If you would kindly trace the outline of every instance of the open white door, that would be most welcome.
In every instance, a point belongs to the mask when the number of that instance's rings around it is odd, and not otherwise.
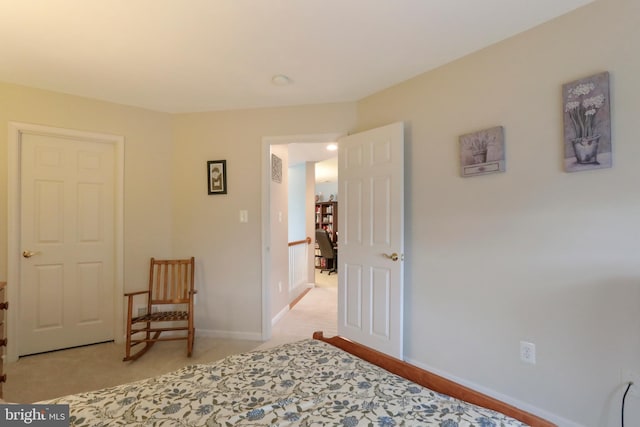
[[[340,229],[338,241],[339,281],[338,312],[338,331],[340,335],[400,359],[403,357],[403,278],[404,212],[404,140],[403,123],[395,123],[390,125],[341,138],[339,142],[339,190],[340,204],[339,217]]]

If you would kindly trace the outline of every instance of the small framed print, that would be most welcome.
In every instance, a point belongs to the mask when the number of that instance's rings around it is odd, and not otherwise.
[[[208,195],[219,194],[227,194],[227,177],[226,160],[216,160],[212,161],[207,161],[208,191]]]
[[[277,156],[273,153],[271,156],[271,176],[273,181],[279,183],[283,182],[282,181],[282,159]]]
[[[505,152],[504,129],[501,125],[495,127],[486,129],[460,136],[459,138],[460,148],[460,159],[461,175],[464,177],[482,175],[505,171]]]

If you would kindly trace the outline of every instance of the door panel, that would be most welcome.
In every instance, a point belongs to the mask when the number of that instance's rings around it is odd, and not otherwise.
[[[98,184],[78,184],[78,221],[77,225],[79,242],[87,243],[92,242],[100,242],[103,240],[102,235],[104,228],[103,218],[101,214],[107,207],[103,206],[102,185]]]
[[[362,310],[364,305],[363,301],[362,278],[362,267],[358,265],[351,265],[343,263],[340,268],[346,270],[344,275],[346,278],[343,291],[338,293],[342,296],[343,292],[345,296],[344,301],[345,306],[344,310],[345,318],[344,320],[345,326],[359,330],[362,329]]]
[[[63,324],[63,297],[64,293],[63,278],[63,270],[62,265],[42,265],[35,268],[35,273],[36,281],[35,286],[37,294],[35,300],[35,313],[37,316],[36,324],[34,329],[39,332],[54,328],[61,328]]]
[[[20,145],[21,173],[21,246],[23,251],[31,251],[33,256],[21,258],[20,273],[20,308],[18,356],[105,341],[114,339],[115,225],[115,145],[55,135],[23,134]]]
[[[371,230],[372,244],[390,246],[391,244],[391,223],[390,210],[391,200],[390,193],[391,189],[390,180],[388,176],[376,177],[372,179],[372,217],[371,222],[372,226]]]
[[[354,179],[345,182],[338,188],[344,188],[344,193],[347,197],[342,197],[341,205],[339,213],[339,222],[342,226],[339,237],[339,245],[344,246],[348,243],[353,244],[362,244],[362,238],[363,232],[362,228],[363,202],[363,193],[362,182]]]
[[[339,140],[339,186],[341,205],[339,222],[342,226],[339,238],[339,263],[338,334],[401,359],[403,352],[403,289],[404,151],[403,123],[395,124],[349,136]]]
[[[390,275],[388,269],[372,268],[371,300],[371,313],[376,315],[371,316],[371,329],[370,333],[382,339],[386,340],[390,339],[390,332],[389,328],[390,322],[390,312],[388,302],[390,298]]]
[[[99,316],[101,303],[101,279],[103,275],[102,262],[92,262],[90,263],[80,263],[77,267],[77,276],[79,280],[83,285],[80,289],[79,302],[80,309],[78,322],[84,324],[101,321]]]

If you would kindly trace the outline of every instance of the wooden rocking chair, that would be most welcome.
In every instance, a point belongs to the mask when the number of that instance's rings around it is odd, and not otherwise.
[[[187,356],[191,357],[195,338],[194,317],[194,296],[197,291],[194,288],[194,257],[189,259],[173,260],[158,260],[150,258],[149,290],[125,293],[128,298],[127,330],[126,335],[126,355],[122,361],[133,361],[140,357],[158,341],[187,340]],[[146,303],[146,310],[139,306],[134,313],[134,296],[147,294]],[[162,306],[173,305],[180,304],[183,309],[177,310],[174,306],[167,310],[162,310]],[[142,344],[144,346],[132,354],[132,348]],[[171,332],[168,336],[160,338],[162,332]],[[187,331],[186,337],[178,331]]]

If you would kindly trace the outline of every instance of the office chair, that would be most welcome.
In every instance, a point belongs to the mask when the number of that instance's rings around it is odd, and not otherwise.
[[[332,272],[337,274],[337,251],[333,244],[327,231],[323,229],[316,229],[316,242],[320,250],[321,256],[329,261],[330,259],[331,268],[321,269],[321,272],[328,271],[329,276]]]

